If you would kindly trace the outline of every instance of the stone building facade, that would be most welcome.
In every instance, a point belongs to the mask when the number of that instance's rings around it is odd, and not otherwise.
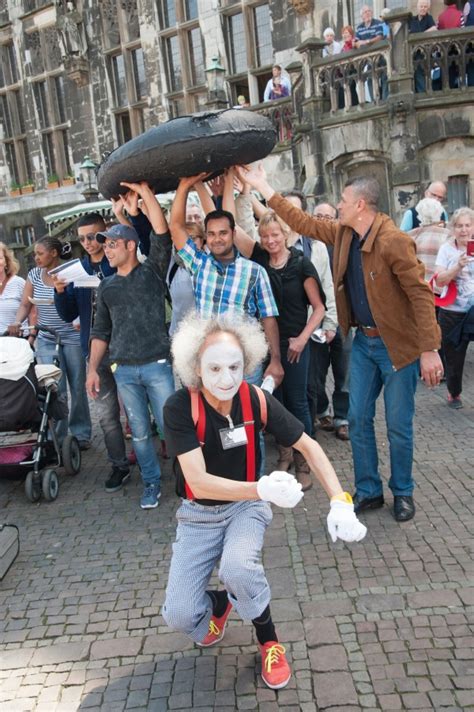
[[[269,175],[278,188],[303,187],[309,195],[335,201],[345,178],[364,172],[378,176],[384,192],[384,209],[398,219],[404,208],[415,203],[425,181],[433,177],[449,183],[449,208],[468,203],[474,187],[473,97],[474,51],[472,27],[457,31],[408,36],[407,22],[417,0],[409,0],[407,10],[396,10],[401,0],[373,0],[376,17],[387,6],[391,36],[367,52],[356,50],[342,57],[322,58],[324,28],[333,26],[338,36],[344,24],[357,25],[363,0],[89,0],[0,0],[0,239],[24,247],[46,231],[43,216],[81,202],[88,175],[80,168],[86,155],[98,163],[104,155],[128,139],[169,118],[214,106],[209,91],[209,65],[216,56],[225,70],[224,92],[218,103],[233,106],[242,94],[254,110],[268,115],[277,128],[279,140],[274,152],[265,160]],[[293,85],[292,98],[263,103],[263,92],[274,62],[281,64],[289,74]],[[414,72],[424,75],[425,91],[414,94]],[[435,17],[442,8],[441,0],[431,3]]]

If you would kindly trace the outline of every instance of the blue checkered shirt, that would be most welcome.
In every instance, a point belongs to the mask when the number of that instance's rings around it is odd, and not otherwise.
[[[241,256],[239,252],[235,249],[235,259],[229,263],[222,263],[215,259],[211,254],[198,250],[192,240],[188,238],[186,244],[178,252],[185,266],[192,273],[196,307],[202,317],[207,318],[232,311],[261,319],[267,317],[278,317],[278,312],[267,273],[260,265]]]

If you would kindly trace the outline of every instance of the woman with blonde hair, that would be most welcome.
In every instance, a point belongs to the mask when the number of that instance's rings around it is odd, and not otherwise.
[[[0,335],[7,331],[8,327],[14,320],[18,309],[21,303],[23,292],[25,285],[25,281],[22,277],[18,276],[19,266],[19,262],[15,257],[13,251],[4,243],[0,241]]]
[[[296,248],[287,245],[291,230],[274,211],[268,210],[260,218],[258,229],[260,243],[255,242],[241,230],[237,230],[235,244],[244,256],[258,263],[266,269],[279,313],[277,320],[279,326],[281,361],[285,376],[275,395],[289,411],[302,422],[306,433],[311,436],[312,425],[307,394],[309,363],[309,338],[323,320],[325,312],[325,296],[316,270],[311,261]],[[292,449],[280,447],[278,469],[287,469],[291,466],[294,456],[296,476],[305,490],[310,488],[312,481],[307,463],[296,450],[293,457]],[[313,311],[309,317],[309,306]]]

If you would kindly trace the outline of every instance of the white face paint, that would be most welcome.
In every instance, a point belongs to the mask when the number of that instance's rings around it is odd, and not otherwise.
[[[215,398],[222,401],[231,400],[238,391],[243,379],[243,374],[244,368],[242,351],[234,342],[226,341],[220,341],[207,347],[202,354],[201,359],[201,377],[203,385]]]

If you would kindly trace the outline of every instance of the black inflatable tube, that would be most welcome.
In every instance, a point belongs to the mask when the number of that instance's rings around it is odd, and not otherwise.
[[[195,175],[204,171],[217,175],[232,165],[250,163],[263,158],[270,153],[276,142],[276,132],[269,120],[258,113],[242,109],[229,109],[224,111],[201,113],[176,118],[149,130],[119,147],[106,157],[98,169],[97,176],[99,190],[106,199],[118,196],[127,190],[119,185],[121,181],[135,182],[146,180],[157,194],[175,190],[181,177]]]

